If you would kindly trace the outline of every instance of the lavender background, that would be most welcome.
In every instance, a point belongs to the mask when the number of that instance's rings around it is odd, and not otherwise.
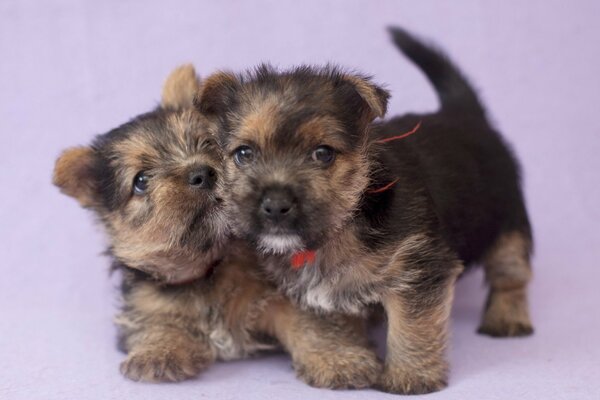
[[[600,122],[598,105],[600,98],[600,2],[544,0],[462,1],[220,1],[53,1],[0,0],[0,304],[0,399],[151,399],[155,398],[282,399],[393,398],[374,391],[336,392],[309,388],[295,379],[286,355],[216,365],[196,380],[178,384],[135,384],[120,377],[117,366],[123,356],[115,350],[112,317],[117,305],[114,279],[108,277],[102,236],[91,217],[49,184],[53,162],[63,147],[88,143],[94,134],[103,132],[156,105],[164,78],[178,64],[191,61],[204,76],[218,68],[244,69],[266,59],[279,66],[332,61],[371,73],[394,92],[389,114],[435,109],[435,95],[420,73],[391,46],[383,27],[397,23],[442,45],[477,85],[497,125],[513,143],[526,171],[526,193],[538,241],[531,297],[536,333],[532,338],[496,340],[474,334],[485,295],[480,271],[460,281],[452,321],[450,388],[429,397],[434,399],[598,399],[600,388],[599,236],[600,209]]]

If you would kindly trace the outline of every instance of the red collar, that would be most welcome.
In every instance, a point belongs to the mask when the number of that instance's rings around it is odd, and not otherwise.
[[[396,178],[396,179],[392,181],[384,186],[380,187],[381,188],[367,190],[367,193],[374,194],[380,193],[385,191],[389,189],[395,185],[399,180],[399,178]]]
[[[391,141],[403,139],[417,132],[421,126],[422,122],[423,121],[418,121],[414,128],[413,129],[409,131],[399,135],[381,139],[380,139],[374,142],[376,143],[386,143]]]
[[[418,122],[413,129],[409,131],[399,135],[381,139],[374,142],[381,144],[396,140],[400,140],[405,138],[417,132],[421,128],[422,121],[418,121]],[[394,186],[399,180],[399,178],[397,178],[380,188],[367,190],[367,193],[374,194],[381,193],[388,190]]]
[[[294,253],[291,258],[291,265],[293,269],[297,270],[301,268],[306,265],[314,263],[316,258],[316,251],[312,250],[305,250]]]

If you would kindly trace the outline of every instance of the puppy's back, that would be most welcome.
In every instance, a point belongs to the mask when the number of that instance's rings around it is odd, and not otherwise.
[[[479,260],[500,234],[517,230],[530,237],[530,227],[520,186],[520,167],[508,145],[488,121],[483,106],[474,90],[463,75],[445,55],[423,44],[403,30],[394,28],[391,32],[395,43],[426,75],[434,87],[440,100],[440,110],[434,113],[422,115],[411,114],[395,118],[377,127],[374,133],[379,137],[391,137],[411,130],[421,121],[421,126],[414,134],[403,140],[389,142],[382,145],[384,163],[399,173],[412,169],[414,176],[421,180],[428,190],[449,241],[466,263]]]

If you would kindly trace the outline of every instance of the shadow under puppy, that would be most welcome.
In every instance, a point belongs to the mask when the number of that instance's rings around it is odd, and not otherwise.
[[[150,381],[177,381],[195,376],[217,359],[226,360],[248,356],[260,350],[273,349],[280,345],[290,353],[298,376],[311,385],[330,388],[367,387],[374,383],[382,367],[369,346],[359,320],[338,316],[322,318],[295,307],[272,287],[254,276],[256,261],[254,253],[239,243],[228,241],[228,223],[224,213],[221,154],[207,128],[207,121],[191,105],[200,84],[192,66],[184,66],[174,71],[166,81],[161,104],[158,108],[96,138],[90,146],[67,149],[56,162],[53,181],[64,193],[77,199],[82,206],[92,210],[106,229],[110,243],[109,251],[115,268],[122,272],[123,310],[116,319],[120,330],[120,347],[129,354],[121,366],[121,372],[130,379]]]
[[[442,109],[432,114],[403,116],[384,124],[370,124],[376,118],[385,115],[388,93],[363,76],[347,73],[335,67],[300,67],[281,73],[265,65],[242,76],[224,72],[208,77],[196,106],[216,124],[218,137],[224,149],[228,204],[232,212],[236,234],[250,241],[263,253],[263,264],[269,278],[301,305],[329,312],[359,313],[372,304],[382,304],[387,315],[388,333],[385,369],[378,384],[385,391],[399,393],[424,393],[442,389],[447,383],[446,341],[455,280],[465,265],[482,261],[491,288],[480,332],[496,336],[529,335],[532,331],[526,300],[526,286],[530,278],[531,231],[520,187],[517,162],[497,132],[492,128],[473,89],[448,59],[398,29],[393,32],[396,43],[425,73],[438,91]],[[398,135],[416,128],[417,132],[401,141]]]

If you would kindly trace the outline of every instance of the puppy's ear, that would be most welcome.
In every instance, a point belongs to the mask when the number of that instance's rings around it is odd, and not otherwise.
[[[179,67],[172,71],[165,82],[162,92],[161,107],[166,108],[182,109],[192,107],[194,99],[200,87],[200,81],[192,64],[187,64]]]
[[[76,147],[65,150],[57,160],[55,165],[53,177],[53,183],[65,194],[74,198],[84,207],[91,207],[97,204],[97,189],[93,169],[95,158],[94,150],[89,147]]]
[[[195,100],[194,104],[200,112],[207,116],[221,116],[233,103],[235,96],[241,85],[240,81],[233,73],[227,72],[217,72],[206,79],[203,84],[198,96]]]
[[[369,78],[356,75],[346,74],[343,79],[345,82],[351,84],[364,103],[362,106],[362,114],[368,124],[376,118],[385,116],[387,110],[388,100],[390,96],[389,92],[371,82]]]

